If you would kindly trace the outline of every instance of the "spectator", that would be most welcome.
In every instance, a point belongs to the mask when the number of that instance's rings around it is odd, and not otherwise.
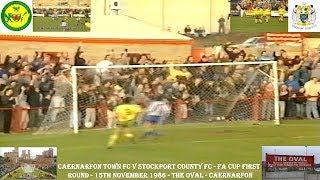
[[[273,61],[274,59],[274,57],[269,55],[268,54],[266,51],[262,51],[261,54],[257,59],[259,61]]]
[[[191,28],[189,25],[187,25],[184,30],[185,35],[187,36],[191,36],[192,29]]]
[[[34,87],[35,88],[39,88],[40,82],[41,82],[40,75],[37,73],[33,73],[31,77],[31,80],[29,85]]]
[[[5,57],[4,64],[5,69],[9,70],[13,68],[14,69],[16,70],[17,66],[14,62],[13,58],[10,56],[8,55]]]
[[[288,95],[288,99],[286,103],[285,116],[286,117],[291,118],[295,118],[297,114],[296,109],[297,111],[296,107],[296,103],[294,97],[294,96],[296,92],[294,92],[292,87],[291,86],[287,86]]]
[[[303,56],[299,59],[304,62],[299,70],[295,71],[293,74],[296,80],[297,78],[303,86],[311,77],[311,71],[313,67],[313,60],[310,56],[310,55],[309,51],[303,51]]]
[[[6,109],[2,110],[4,121],[4,133],[10,133],[11,124],[12,114],[12,108],[16,107],[15,106],[15,98],[13,96],[13,90],[10,88],[9,88],[4,91],[4,95],[2,96],[1,97],[1,107]]]
[[[139,65],[138,60],[138,58],[136,57],[131,57],[129,61],[129,65]]]
[[[210,63],[208,61],[208,57],[205,55],[203,55],[198,63]]]
[[[222,34],[220,33],[225,34],[225,23],[226,21],[224,17],[223,16],[222,14],[221,17],[218,21],[219,25],[219,31],[218,29],[219,34]]]
[[[206,37],[207,36],[207,32],[205,28],[206,27],[200,27],[199,30],[199,36],[202,37]]]
[[[304,62],[305,61],[301,61],[298,65],[294,65],[292,68],[288,68],[290,67],[284,65],[284,61],[281,59],[278,60],[278,64],[279,78],[280,82],[284,82],[286,80],[287,76],[293,73],[299,69],[302,65]]]
[[[126,59],[128,56],[128,49],[124,49],[124,51],[121,55],[122,60],[123,59]]]
[[[85,66],[86,64],[86,60],[82,57],[84,52],[82,50],[81,52],[81,47],[79,46],[78,48],[74,59],[75,59],[74,65],[77,66]]]
[[[97,98],[95,92],[95,88],[90,88],[88,92],[84,92],[86,97],[86,106],[84,124],[90,122],[94,125],[96,121],[96,112]]]
[[[28,90],[27,95],[27,101],[30,106],[29,115],[29,123],[28,127],[32,129],[34,129],[40,125],[40,112],[41,102],[42,96],[40,93],[40,89],[35,87],[31,85]],[[51,104],[49,103],[48,102],[47,107]]]
[[[192,56],[188,56],[185,62],[183,63],[186,64],[190,64],[194,62],[194,60]]]
[[[43,115],[47,115],[48,109],[51,103],[51,95],[49,94],[44,94],[46,95],[39,94],[43,97],[44,97],[41,102],[41,110],[42,110],[41,114]],[[41,121],[38,123],[41,124]]]
[[[27,101],[27,92],[26,86],[22,85],[21,88],[20,93],[17,97],[16,100],[16,104],[21,110],[21,114],[19,122],[20,122],[20,127],[22,131],[26,131],[28,127],[29,120],[29,116],[28,111],[30,108],[30,106]]]
[[[150,64],[153,63],[148,59],[147,58],[144,54],[142,57],[141,55],[141,59],[137,62],[141,65]]]
[[[294,77],[295,76],[291,75],[287,78],[289,79],[284,83],[289,87],[289,86],[292,87],[293,92],[295,92],[299,91],[300,87],[300,84],[298,80],[294,79]]]
[[[319,117],[319,113],[317,107],[318,95],[319,97],[319,91],[320,87],[318,83],[318,78],[314,77],[304,85],[305,93],[306,98],[307,96],[306,109],[306,114],[308,119],[312,119],[313,118],[318,119]]]
[[[298,92],[295,94],[293,94],[293,100],[295,101],[296,107],[296,115],[298,118],[302,118],[305,117],[306,103],[305,90],[304,88],[300,88]]]
[[[45,76],[44,75],[41,79],[41,82],[39,84],[40,93],[44,96],[46,96],[48,94],[52,93],[53,85],[51,81]]]
[[[236,47],[237,48],[233,48],[229,47],[230,45],[231,44],[226,44],[223,49],[224,49],[224,51],[228,54],[229,60],[230,58],[232,62],[233,61],[237,58],[238,58],[241,53],[243,53],[240,49]]]
[[[194,31],[194,37],[196,37],[196,38],[200,36],[199,28],[195,28]]]
[[[279,100],[280,112],[280,118],[283,119],[284,119],[285,115],[286,105],[287,102],[289,97],[289,93],[286,85],[282,85],[280,89],[279,96],[279,98],[280,102]]]
[[[205,110],[205,114],[212,116],[214,115],[214,109],[215,103],[214,99],[215,101],[217,94],[214,84],[214,83],[209,81],[204,87],[206,88],[204,90],[208,93],[204,93],[203,97],[202,97],[204,100]]]
[[[264,86],[263,84],[262,91],[262,119],[267,120],[271,120],[272,118],[272,114],[274,106],[274,87],[272,83],[271,82],[267,83],[266,81]]]
[[[58,114],[64,111],[65,106],[66,107],[64,98],[60,95],[59,94],[55,94],[51,99],[50,105],[49,105],[47,113],[48,116],[46,116],[45,123],[47,124],[44,128],[44,129],[48,129],[50,124],[52,124],[56,122],[57,120]]]
[[[116,58],[116,54],[114,50],[115,49],[111,49],[110,56],[110,60],[115,60]],[[106,58],[106,60],[107,60],[107,59]]]

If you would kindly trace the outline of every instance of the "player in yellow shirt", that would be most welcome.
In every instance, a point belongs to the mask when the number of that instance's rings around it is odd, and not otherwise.
[[[108,144],[107,148],[112,148],[119,138],[120,136],[124,135],[126,138],[131,139],[132,142],[135,142],[135,135],[131,132],[130,128],[135,122],[137,115],[142,112],[142,107],[132,102],[133,101],[131,97],[126,97],[123,102],[124,103],[120,105],[115,108],[115,112],[117,120],[117,127],[113,135],[111,135]]]
[[[67,21],[68,19],[68,14],[64,14],[64,21]]]
[[[260,23],[262,23],[263,22],[263,18],[264,12],[263,8],[260,7],[258,10],[259,22]]]
[[[270,19],[271,15],[271,9],[269,8],[265,8],[264,13],[264,15],[266,23],[268,23]]]
[[[85,20],[85,25],[89,30],[91,27],[91,26],[90,22],[86,21]]]
[[[258,8],[254,8],[253,11],[253,13],[255,17],[255,23],[258,23],[259,21],[259,9]]]
[[[279,22],[284,22],[284,16],[286,12],[286,11],[284,6],[281,6],[278,11],[280,17],[279,18]]]

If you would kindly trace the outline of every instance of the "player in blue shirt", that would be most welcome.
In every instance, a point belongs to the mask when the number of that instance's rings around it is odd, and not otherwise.
[[[153,101],[151,102],[147,108],[146,113],[146,121],[148,130],[145,132],[143,137],[150,136],[150,135],[154,135],[156,136],[161,134],[155,129],[157,125],[158,124],[170,114],[171,110],[170,106],[160,97],[155,97]]]

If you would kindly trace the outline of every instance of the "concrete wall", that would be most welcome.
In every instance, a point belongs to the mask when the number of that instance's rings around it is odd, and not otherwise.
[[[159,60],[174,60],[178,56],[185,58],[190,55],[191,51],[191,45],[168,45],[154,44],[150,45],[142,44],[82,44],[82,48],[85,53],[84,58],[91,61],[92,65],[102,60],[106,54],[110,52],[111,49],[114,49],[116,53],[121,54],[125,48],[128,48],[130,52],[145,53],[150,53],[154,57]],[[8,41],[0,41],[0,48],[1,62],[3,62],[6,55],[16,56],[19,55],[27,55],[31,61],[35,51],[52,52],[68,52],[72,61],[79,43],[58,43],[36,42]]]
[[[124,9],[122,13],[123,14],[134,17],[141,20],[157,26],[166,28],[170,27],[174,31],[178,30],[182,31],[187,24],[194,28],[195,27],[204,26],[208,31],[213,32],[218,32],[218,25],[217,20],[223,15],[226,19],[230,11],[230,5],[229,0],[162,0],[121,0],[122,5]],[[92,16],[92,22],[95,18],[100,19],[96,16]],[[96,0],[92,2],[93,7],[97,0]]]

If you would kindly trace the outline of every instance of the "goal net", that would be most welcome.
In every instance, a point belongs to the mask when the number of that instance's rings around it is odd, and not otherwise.
[[[266,61],[262,62],[243,62],[221,63],[195,64],[138,65],[110,66],[101,67],[89,66],[73,67],[71,72],[72,80],[72,89],[70,83],[66,83],[62,86],[58,88],[65,93],[59,97],[64,101],[59,105],[63,108],[52,107],[54,117],[57,113],[62,121],[49,117],[52,127],[60,122],[60,126],[64,126],[68,129],[73,128],[76,134],[79,129],[96,128],[103,127],[112,128],[116,125],[114,124],[115,116],[113,112],[115,107],[121,103],[124,97],[132,96],[136,103],[140,104],[144,107],[147,107],[149,102],[156,97],[162,97],[172,109],[170,113],[163,123],[205,122],[228,121],[251,121],[257,123],[264,120],[275,120],[275,124],[279,124],[278,83],[277,63],[273,61]],[[145,114],[141,114],[136,121],[138,125],[143,123]]]
[[[73,95],[71,79],[71,70],[65,70],[60,72],[53,81],[54,88],[53,89],[53,93],[49,95],[46,95],[42,98],[46,98],[50,99],[50,103],[48,107],[41,108],[42,119],[42,123],[41,121],[40,128],[33,134],[40,134],[56,132],[56,131],[63,132],[70,132],[71,128],[73,128],[73,114],[72,112],[73,108],[72,103],[73,99]]]

